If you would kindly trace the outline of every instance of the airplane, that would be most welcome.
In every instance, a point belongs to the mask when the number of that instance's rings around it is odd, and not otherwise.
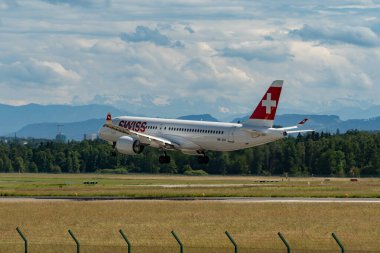
[[[231,151],[243,149],[261,145],[285,138],[289,134],[311,132],[315,130],[297,130],[298,127],[303,125],[308,119],[304,119],[295,126],[274,128],[273,124],[278,106],[283,84],[283,80],[277,80],[272,83],[251,115],[245,122],[239,123],[228,123],[186,120],[140,117],[135,117],[123,116],[112,118],[110,113],[107,114],[106,122],[99,131],[99,137],[104,140],[112,144],[114,149],[114,155],[116,155],[116,150],[120,153],[130,155],[136,155],[142,153],[145,147],[148,146],[160,149],[164,153],[159,158],[160,164],[168,164],[171,160],[166,151],[180,151],[185,154],[198,156],[198,163],[205,164],[209,162],[209,158],[206,154],[207,151]]]

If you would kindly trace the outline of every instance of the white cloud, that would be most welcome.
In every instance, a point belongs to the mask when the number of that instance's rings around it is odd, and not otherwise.
[[[15,0],[0,0],[0,11],[2,11],[7,10],[11,8],[16,7],[18,6],[18,2]]]
[[[274,79],[285,79],[285,84],[280,106],[288,111],[295,109],[314,112],[323,112],[328,103],[349,98],[380,104],[379,96],[380,88],[375,81],[380,79],[379,66],[380,59],[379,38],[380,31],[376,4],[353,1],[331,1],[327,2],[305,1],[294,5],[290,0],[267,2],[242,0],[238,2],[223,0],[217,2],[209,0],[199,1],[171,0],[160,2],[131,0],[126,5],[124,0],[70,1],[58,1],[0,0],[0,9],[8,8],[1,13],[0,67],[1,103],[104,103],[126,108],[132,111],[150,116],[179,116],[183,114],[208,113],[221,117],[250,112],[260,98],[267,87]]]
[[[45,67],[51,70],[57,74],[65,78],[76,80],[80,80],[81,78],[79,74],[74,71],[65,69],[61,64],[57,62],[47,61],[41,61],[34,59],[31,60],[37,65],[42,66],[40,67]]]
[[[151,42],[155,44],[160,46],[175,47],[183,47],[184,45],[179,41],[172,41],[166,36],[162,34],[161,33],[156,27],[156,29],[152,29],[148,27],[139,25],[135,28],[135,32],[127,33],[123,33],[119,36],[123,41],[130,42]]]
[[[314,45],[309,43],[299,42],[293,42],[291,46],[292,53],[296,56],[294,60],[300,67],[300,69],[303,74],[305,83],[318,84],[321,86],[328,88],[353,88],[358,89],[369,88],[372,86],[372,82],[366,73],[356,67],[350,60],[331,49],[328,48],[321,45]]]
[[[152,103],[158,106],[165,106],[170,105],[170,102],[169,97],[161,96],[159,97],[154,98],[152,102],[154,102]]]
[[[92,7],[90,8],[98,7],[96,8],[104,7],[108,7],[110,4],[110,0],[42,0],[44,1],[52,4],[61,5],[67,5],[77,7]]]
[[[220,112],[225,113],[229,113],[230,111],[230,109],[226,107],[220,106],[219,109]]]
[[[289,53],[287,46],[283,44],[270,41],[265,41],[258,43],[246,43],[234,45],[224,48],[220,51],[223,56],[228,57],[237,57],[242,58],[248,61],[255,60],[261,61],[276,62],[280,62],[288,60],[292,57]]]
[[[33,86],[37,87],[50,86],[65,85],[65,81],[80,81],[80,75],[73,71],[65,69],[60,63],[51,61],[38,60],[33,58],[28,59],[22,59],[14,61],[7,63],[0,63],[0,75],[2,78],[1,82],[4,83],[8,82],[13,85],[20,86]]]
[[[291,30],[290,34],[298,36],[307,41],[319,41],[325,43],[347,43],[356,45],[361,46],[371,47],[375,47],[380,45],[380,39],[378,35],[371,30],[371,28],[358,26],[335,26],[319,24],[311,25],[305,24],[302,28],[298,29]]]

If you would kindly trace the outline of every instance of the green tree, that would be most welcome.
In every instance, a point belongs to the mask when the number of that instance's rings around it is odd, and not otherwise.
[[[14,166],[13,166],[16,171],[19,172],[25,172],[25,164],[23,158],[19,156],[18,155],[15,159],[14,164]]]
[[[34,162],[30,162],[29,165],[29,172],[33,173],[37,173],[38,172],[38,168],[36,164]]]

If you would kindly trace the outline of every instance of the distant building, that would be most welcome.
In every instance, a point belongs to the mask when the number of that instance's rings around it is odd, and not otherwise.
[[[63,132],[61,131],[64,125],[60,124],[57,124],[57,132],[56,139],[55,137],[56,142],[63,143],[65,143],[67,139],[65,135],[61,133]]]
[[[65,135],[61,133],[57,134],[55,139],[57,143],[58,142],[61,143],[65,143],[67,139]]]
[[[96,133],[93,133],[89,134],[84,134],[84,140],[94,141],[95,140],[99,137],[98,136]]]

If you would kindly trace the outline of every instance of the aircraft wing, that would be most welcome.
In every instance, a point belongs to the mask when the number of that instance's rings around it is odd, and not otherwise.
[[[159,145],[160,146],[168,148],[168,147],[175,148],[178,146],[178,145],[167,139],[163,138],[140,133],[134,131],[128,130],[131,134],[130,135],[136,138],[137,138],[143,143],[149,144],[153,142]]]
[[[112,124],[112,121],[107,120],[106,124],[103,126],[128,135],[134,137],[142,142],[142,143],[150,145],[153,143],[161,147],[178,149],[179,145],[167,139],[159,137],[149,135],[130,130],[123,127],[117,126]]]

